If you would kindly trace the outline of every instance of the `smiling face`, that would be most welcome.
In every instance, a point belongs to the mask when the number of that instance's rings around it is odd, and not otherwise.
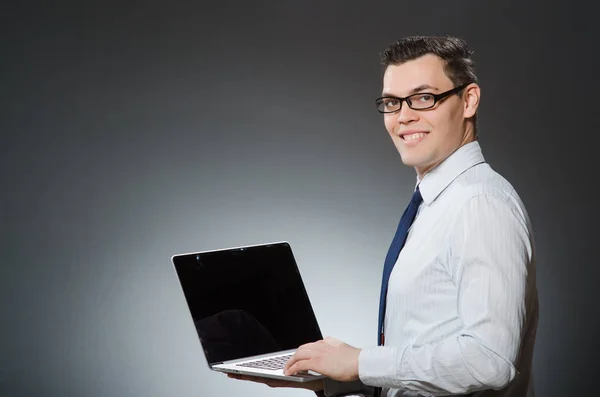
[[[384,114],[385,126],[404,163],[415,168],[419,176],[422,177],[460,147],[475,140],[475,127],[471,117],[475,115],[479,102],[480,88],[473,82],[461,91],[462,95],[451,95],[437,102],[433,108],[422,110],[411,109],[405,101],[398,112]],[[440,94],[455,87],[444,71],[444,61],[435,55],[428,54],[400,64],[393,64],[387,67],[384,75],[382,96],[406,97],[416,93],[425,93]]]

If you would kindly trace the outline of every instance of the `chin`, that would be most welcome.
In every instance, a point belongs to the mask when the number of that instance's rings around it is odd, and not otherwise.
[[[417,169],[427,169],[431,167],[432,161],[427,161],[430,159],[421,158],[417,158],[414,156],[401,156],[401,157],[403,164],[409,167]]]
[[[418,160],[420,159],[416,159],[415,156],[411,156],[404,154],[400,153],[401,159],[404,165],[411,167],[415,167],[420,165],[421,161]]]

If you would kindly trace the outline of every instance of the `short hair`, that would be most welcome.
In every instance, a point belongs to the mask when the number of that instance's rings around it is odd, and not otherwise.
[[[390,65],[397,65],[420,57],[429,54],[434,54],[443,60],[445,73],[455,86],[477,82],[477,78],[475,72],[475,64],[471,57],[473,51],[469,49],[465,40],[451,36],[412,36],[403,38],[389,46],[383,53],[381,57],[382,62],[385,69]]]
[[[471,55],[475,52],[470,50],[465,40],[455,37],[447,35],[448,36],[412,36],[403,38],[392,44],[385,50],[381,56],[381,60],[385,70],[389,65],[398,65],[408,61],[413,60],[428,54],[433,54],[441,58],[444,63],[444,72],[456,88],[464,84],[477,83],[477,77],[475,71],[475,65]],[[473,120],[475,137],[478,135],[477,120],[477,113],[471,119]],[[462,98],[462,90],[458,95]]]

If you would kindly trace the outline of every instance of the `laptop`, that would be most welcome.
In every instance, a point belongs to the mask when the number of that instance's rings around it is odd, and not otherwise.
[[[297,382],[305,382],[326,378],[321,374],[311,371],[305,371],[289,376],[284,375],[283,369],[286,362],[300,345],[317,341],[323,338],[290,245],[286,241],[173,255],[172,262],[208,365],[214,371],[286,380]]]

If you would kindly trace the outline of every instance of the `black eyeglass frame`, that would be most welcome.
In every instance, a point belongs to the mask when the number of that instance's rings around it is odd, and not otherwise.
[[[441,93],[439,94],[435,94],[428,92],[422,92],[413,94],[403,98],[401,97],[388,96],[380,97],[375,100],[377,109],[380,113],[387,114],[399,112],[402,108],[403,102],[406,102],[409,107],[414,110],[425,110],[433,108],[438,102],[447,97],[455,93],[457,93],[472,83],[466,83],[462,85]],[[410,98],[412,97],[419,96],[422,95],[431,95],[434,99],[433,105],[423,108],[412,108]],[[400,101],[399,109],[392,111],[383,111],[379,110],[379,104],[383,102],[386,99],[394,99]]]

